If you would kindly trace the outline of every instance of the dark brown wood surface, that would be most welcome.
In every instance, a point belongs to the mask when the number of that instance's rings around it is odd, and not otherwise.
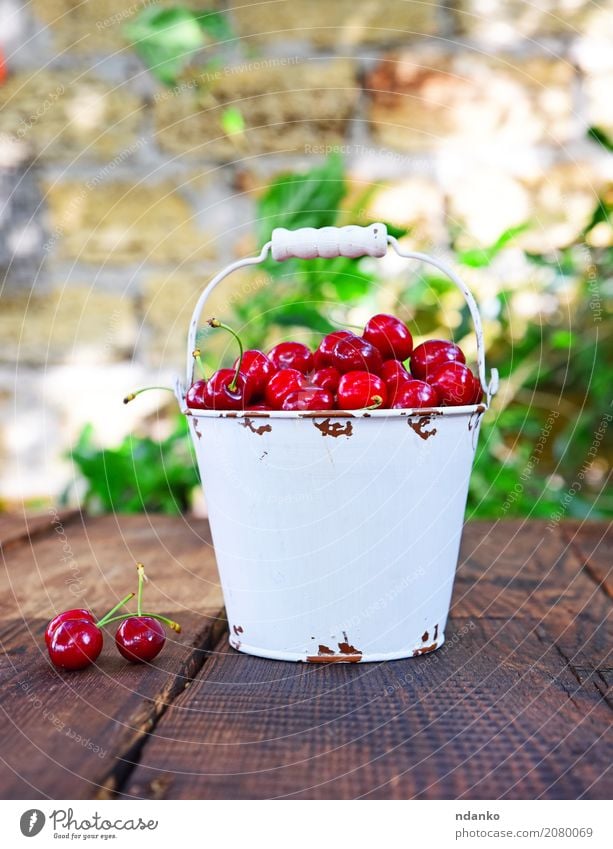
[[[613,604],[613,548],[610,530],[604,523],[563,523],[552,531],[541,522],[472,523],[466,527],[445,647],[419,659],[377,664],[302,665],[263,660],[236,653],[227,646],[222,601],[207,522],[155,516],[87,518],[71,512],[37,517],[0,517],[0,535],[3,569],[0,585],[1,696],[0,797],[18,798],[610,798],[613,789],[611,723],[613,717],[611,615]],[[181,621],[183,629],[151,666],[131,666],[115,654],[110,633],[97,666],[77,674],[62,673],[50,666],[41,641],[47,618],[66,606],[89,606],[101,613],[135,586],[135,561],[147,564],[147,606]]]

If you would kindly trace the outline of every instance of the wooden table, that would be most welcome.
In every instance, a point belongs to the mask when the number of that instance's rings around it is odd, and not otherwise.
[[[4,565],[0,593],[0,619],[3,711],[1,793],[2,798],[452,798],[610,798],[613,788],[611,733],[612,703],[611,625],[613,544],[604,523],[564,523],[552,532],[541,522],[472,523],[466,526],[446,647],[422,658],[378,664],[308,665],[262,660],[239,654],[227,646],[222,601],[207,521],[154,516],[85,518],[77,513],[50,514],[33,519],[0,516],[0,536]],[[134,586],[136,559],[147,563],[149,607],[181,621],[183,630],[150,667],[126,664],[108,638],[97,667],[78,673],[61,673],[50,666],[41,639],[46,622],[57,609],[86,604],[102,612]]]

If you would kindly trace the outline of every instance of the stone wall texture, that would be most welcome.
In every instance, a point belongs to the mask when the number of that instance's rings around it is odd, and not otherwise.
[[[186,0],[192,9],[217,9],[226,14],[234,36],[220,46],[199,52],[174,90],[155,82],[124,37],[123,25],[154,4],[145,0],[2,0],[0,40],[10,74],[0,88],[0,463],[4,467],[0,500],[56,496],[69,480],[70,467],[61,459],[85,421],[93,421],[103,441],[118,438],[158,402],[144,400],[139,414],[121,408],[121,395],[135,383],[166,381],[182,366],[184,335],[192,304],[210,273],[253,246],[254,197],[278,171],[312,166],[332,150],[343,152],[356,198],[370,181],[382,188],[368,200],[367,216],[410,227],[413,246],[432,250],[448,244],[450,221],[468,246],[486,245],[505,228],[534,217],[540,222],[539,237],[552,249],[569,243],[587,222],[597,194],[611,185],[611,163],[605,149],[587,136],[590,125],[612,132],[613,0],[543,0],[539,3],[462,0],[453,3],[404,0],[278,0],[248,4]],[[238,136],[225,132],[222,117],[227,107],[239,107],[246,127]]]

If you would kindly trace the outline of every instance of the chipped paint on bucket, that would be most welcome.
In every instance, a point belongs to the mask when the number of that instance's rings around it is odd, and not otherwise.
[[[333,411],[323,413],[185,410],[185,387],[177,382],[176,395],[191,424],[190,429],[209,509],[210,524],[229,623],[230,644],[239,651],[268,658],[315,663],[357,663],[423,656],[443,645],[461,537],[469,480],[482,416],[497,388],[497,374],[486,384],[480,316],[471,295],[456,275],[439,261],[420,254],[404,254],[392,237],[385,237],[398,253],[435,265],[459,285],[471,310],[477,336],[480,379],[486,390],[487,404],[414,410]],[[337,230],[352,230],[337,240],[347,255],[381,256],[381,224],[360,236],[361,228],[324,228],[320,231],[285,231],[275,256],[275,234],[258,257],[240,260],[216,276],[205,290],[193,313],[188,342],[186,387],[193,378],[193,352],[200,313],[210,292],[233,270],[263,261],[272,245],[274,258],[292,255],[334,256]]]

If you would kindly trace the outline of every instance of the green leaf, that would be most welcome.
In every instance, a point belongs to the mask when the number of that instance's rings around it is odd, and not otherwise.
[[[123,31],[126,38],[133,43],[135,50],[150,70],[159,80],[168,85],[176,84],[178,76],[187,63],[193,52],[204,46],[206,42],[205,31],[209,34],[220,29],[218,18],[220,13],[195,13],[186,8],[181,7],[162,9],[152,7],[144,10],[132,21],[125,25]]]
[[[393,237],[399,239],[406,235],[409,231],[409,228],[406,228],[387,223],[384,225],[386,226],[388,235]]]
[[[98,449],[93,443],[93,428],[88,424],[82,431],[75,446],[69,456],[78,468],[87,485],[83,502],[87,509],[128,512],[159,511],[176,514],[188,508],[191,492],[198,482],[186,420],[182,417],[177,420],[176,428],[166,440],[157,442],[147,437],[128,436],[117,448]]]
[[[339,154],[332,153],[325,162],[301,174],[290,173],[282,175],[273,181],[258,201],[257,208],[258,232],[260,243],[268,240],[273,229],[279,227],[294,229],[302,227],[321,227],[336,224],[341,203],[346,193],[343,160]]]
[[[595,208],[594,212],[590,221],[584,229],[583,234],[585,235],[597,225],[604,222],[609,223],[613,214],[613,204],[610,203],[604,198],[599,200],[599,201]]]
[[[572,332],[568,330],[559,330],[554,332],[551,338],[551,343],[552,347],[560,349],[571,348],[574,341],[574,337]]]
[[[241,135],[245,129],[245,122],[241,111],[235,107],[229,107],[223,110],[221,118],[221,125],[224,132],[227,136],[232,136]]]
[[[233,32],[225,13],[217,11],[210,11],[208,12],[201,12],[197,13],[197,19],[198,23],[202,29],[213,41],[217,42],[229,40],[233,37]]]
[[[487,267],[501,250],[505,247],[518,235],[530,228],[528,223],[524,223],[510,228],[503,232],[499,238],[490,246],[482,249],[471,249],[460,252],[457,255],[458,262],[468,267],[477,268]]]
[[[587,137],[597,142],[608,151],[613,151],[613,141],[607,133],[607,132],[600,128],[592,125],[587,132]]]
[[[320,299],[324,302],[331,300],[335,302],[339,299],[346,303],[359,300],[374,288],[374,279],[372,275],[362,270],[359,259],[355,259],[344,257],[336,257],[331,259],[317,258],[310,260],[297,260],[294,267],[294,272],[298,278],[306,296]]]
[[[325,334],[337,329],[321,312],[321,311],[312,305],[301,303],[288,303],[280,306],[275,312],[274,317],[275,323],[281,326],[291,326],[304,327],[319,333]]]

